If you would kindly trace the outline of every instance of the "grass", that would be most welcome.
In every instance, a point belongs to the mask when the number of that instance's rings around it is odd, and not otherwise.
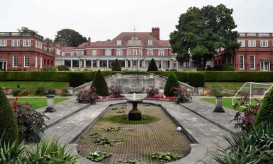
[[[228,108],[233,109],[232,100],[232,98],[222,98],[222,106]],[[211,103],[216,104],[216,99],[214,98],[203,98],[200,100],[206,101]],[[255,100],[253,99],[251,101],[253,105],[255,102]],[[240,111],[241,111],[244,109],[240,107],[239,110]]]
[[[18,101],[21,103],[25,104],[27,102],[32,105],[33,109],[34,110],[47,106],[47,98],[18,98]],[[54,98],[54,102],[55,104],[69,99],[70,98]]]
[[[0,81],[0,87],[9,88],[17,88],[18,85],[20,85],[20,88],[38,88],[40,86],[44,86],[46,88],[50,88],[55,89],[59,88],[60,89],[64,89],[68,87],[69,87],[69,83],[67,82],[48,82],[32,81]]]
[[[205,86],[203,87],[208,88],[220,88],[231,89],[235,89],[239,88],[238,89],[242,87],[244,83],[245,82],[205,82]]]

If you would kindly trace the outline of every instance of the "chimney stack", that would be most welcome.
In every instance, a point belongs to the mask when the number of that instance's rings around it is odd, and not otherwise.
[[[153,27],[152,30],[152,36],[158,40],[160,40],[160,31],[159,27]]]
[[[91,43],[91,39],[89,35],[88,40],[88,44],[90,47]]]

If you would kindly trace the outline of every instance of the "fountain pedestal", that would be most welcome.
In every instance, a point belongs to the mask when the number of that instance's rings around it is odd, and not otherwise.
[[[138,110],[137,105],[138,103],[142,103],[144,101],[142,100],[127,100],[128,103],[132,103],[132,107],[133,106],[131,111],[129,111],[128,116],[128,120],[141,120],[142,118],[141,111]]]

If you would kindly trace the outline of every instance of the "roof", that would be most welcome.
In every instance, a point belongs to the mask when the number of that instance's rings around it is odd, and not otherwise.
[[[75,47],[61,47],[61,52],[73,52]]]

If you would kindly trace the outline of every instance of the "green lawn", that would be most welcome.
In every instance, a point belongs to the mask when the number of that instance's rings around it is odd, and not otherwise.
[[[47,98],[20,98],[19,96],[18,101],[21,103],[25,104],[27,102],[32,105],[33,109],[34,110],[44,107],[47,105]],[[55,104],[69,99],[70,98],[54,98],[54,102]]]
[[[222,101],[222,106],[228,108],[233,109],[232,100],[232,98],[223,98]],[[216,98],[203,98],[200,100],[206,101],[211,103],[216,104]],[[254,104],[256,102],[252,97],[251,103]],[[239,110],[240,111],[241,111],[244,109],[240,107]]]
[[[0,81],[0,87],[11,88],[17,88],[17,85],[20,85],[20,88],[38,88],[40,86],[44,86],[46,88],[56,89],[57,88],[64,89],[68,87],[69,87],[69,83],[67,82],[48,82],[32,81]]]
[[[244,82],[205,82],[205,84],[204,88],[221,88],[230,89],[228,88],[233,89],[237,89],[241,88],[244,84]]]

